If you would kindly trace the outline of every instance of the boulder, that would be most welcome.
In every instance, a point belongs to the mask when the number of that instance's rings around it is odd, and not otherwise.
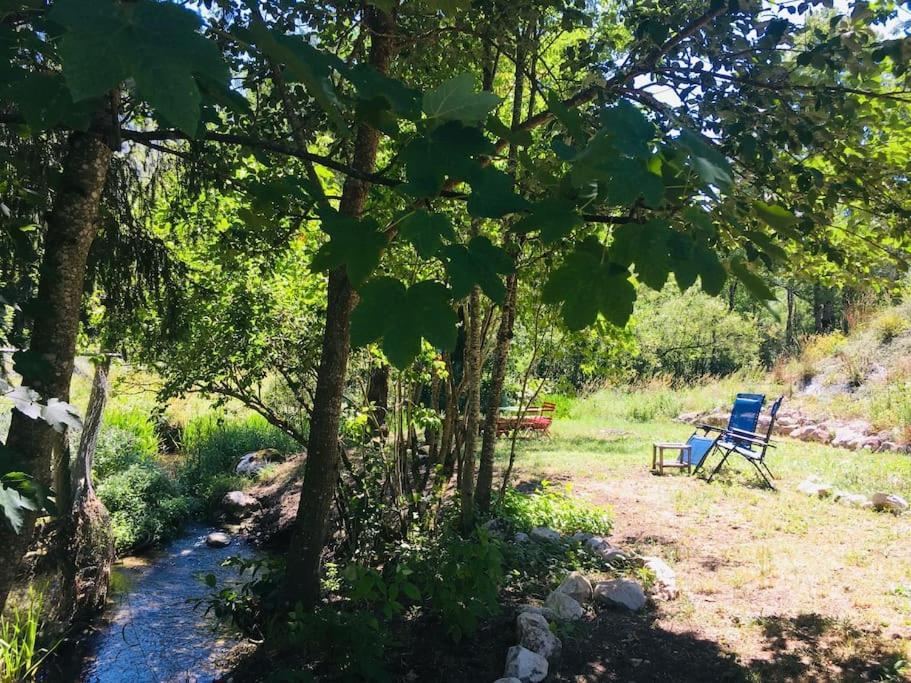
[[[517,532],[514,536],[514,542],[519,543],[524,543],[529,541],[530,539],[529,535],[523,532]]]
[[[585,541],[585,547],[593,553],[599,553],[602,549],[611,547],[610,543],[602,537],[597,536],[593,536]]]
[[[585,576],[578,572],[574,571],[567,575],[556,590],[568,595],[581,604],[592,600],[593,590],[591,583]]]
[[[886,511],[896,513],[901,513],[908,509],[909,505],[907,501],[900,496],[893,494],[889,494],[882,492],[877,492],[872,495],[870,500],[874,509],[882,511]]]
[[[586,532],[575,532],[570,538],[573,542],[584,543],[595,536],[593,534]]]
[[[280,462],[284,459],[277,449],[268,448],[252,452],[248,452],[241,457],[235,468],[235,473],[240,475],[249,476],[255,476],[264,469],[271,463]]]
[[[867,507],[869,502],[872,505],[867,497],[861,494],[857,494],[841,491],[837,491],[835,498],[839,503],[852,507],[862,508]]]
[[[565,593],[556,590],[551,592],[545,601],[545,608],[551,611],[557,619],[569,621],[581,619],[583,612],[583,608],[579,602]]]
[[[213,532],[206,535],[205,542],[208,547],[217,548],[223,548],[229,546],[231,542],[231,537],[227,533],[221,532]]]
[[[509,677],[507,678],[502,678],[498,679],[493,683],[521,683],[520,679],[513,677]]]
[[[530,531],[530,536],[534,541],[549,543],[557,543],[561,541],[562,537],[560,533],[547,527],[535,527]]]
[[[676,575],[672,568],[663,560],[658,557],[643,557],[644,566],[654,574],[655,579],[650,592],[655,596],[664,600],[672,600],[677,598],[679,594],[676,582]]]
[[[238,517],[243,517],[259,508],[259,503],[257,499],[239,490],[227,492],[221,502],[221,506],[228,514]]]
[[[616,579],[598,583],[594,588],[594,598],[597,603],[604,606],[621,607],[634,611],[638,611],[644,607],[646,602],[646,597],[642,588],[637,582],[626,579]]]
[[[526,613],[536,614],[541,616],[548,620],[553,620],[557,618],[553,611],[545,607],[528,604],[519,607],[518,612],[519,614]]]
[[[562,648],[562,642],[550,630],[548,622],[542,615],[532,612],[522,612],[517,619],[517,638],[519,645],[540,655],[548,660],[559,655]]]
[[[547,677],[548,671],[548,662],[546,658],[524,647],[518,645],[509,648],[507,652],[504,678],[516,678],[522,683],[539,683]]]
[[[506,520],[498,518],[494,518],[483,524],[483,527],[487,532],[490,537],[505,540],[509,529],[509,524]]]
[[[599,553],[603,561],[608,565],[615,566],[624,564],[630,561],[630,556],[625,552],[617,548],[611,548],[606,549],[600,553]]]

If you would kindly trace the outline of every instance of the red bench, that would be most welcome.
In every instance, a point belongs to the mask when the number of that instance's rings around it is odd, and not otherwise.
[[[538,435],[550,437],[550,428],[555,413],[556,405],[550,402],[544,402],[539,406],[529,406],[522,418],[510,416],[497,418],[497,436],[509,435],[515,429],[521,434],[529,436]]]

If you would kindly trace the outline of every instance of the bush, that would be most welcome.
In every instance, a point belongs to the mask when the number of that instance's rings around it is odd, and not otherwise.
[[[890,310],[881,314],[872,321],[871,326],[878,341],[882,344],[887,344],[893,341],[897,337],[908,330],[911,325],[906,317],[894,310]]]
[[[683,403],[678,394],[667,387],[646,388],[641,391],[636,391],[628,396],[625,417],[629,420],[635,422],[650,422],[658,418],[672,418],[677,416],[681,411]]]
[[[513,489],[507,489],[498,509],[500,516],[510,522],[516,530],[527,532],[538,526],[546,526],[565,534],[584,532],[601,535],[609,534],[612,524],[610,513],[604,509],[575,500],[569,495],[571,490],[570,484],[562,488],[553,487],[547,480],[541,482],[541,489],[531,494],[523,494]]]
[[[158,450],[158,443],[152,423],[140,411],[112,411],[105,416],[96,448],[93,464],[93,475],[101,481],[114,473],[123,471],[133,464],[153,462]]]
[[[99,484],[97,494],[110,513],[116,551],[122,553],[166,539],[179,531],[182,523],[193,513],[195,505],[193,500],[181,494],[177,484],[159,467],[152,463],[133,463],[123,471],[112,474]]]
[[[256,414],[241,418],[228,418],[221,414],[209,414],[190,421],[184,431],[184,444],[186,459],[178,474],[178,478],[189,493],[205,499],[215,484],[209,480],[232,472],[238,460],[244,453],[272,447],[285,454],[298,450],[300,445],[283,432],[270,424],[261,416]]]

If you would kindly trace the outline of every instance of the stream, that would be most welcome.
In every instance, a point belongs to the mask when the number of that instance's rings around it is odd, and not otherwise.
[[[204,583],[204,576],[209,573],[217,575],[219,587],[237,577],[237,569],[220,567],[221,562],[230,556],[255,557],[258,552],[236,536],[228,547],[218,549],[205,546],[205,536],[216,529],[200,525],[192,525],[185,528],[183,535],[148,555],[124,559],[114,567],[111,579],[111,601],[98,632],[90,639],[77,679],[90,683],[201,683],[215,680],[223,674],[224,655],[241,640],[215,624],[213,617],[205,615],[205,606],[195,608],[186,600],[206,596],[212,591]]]

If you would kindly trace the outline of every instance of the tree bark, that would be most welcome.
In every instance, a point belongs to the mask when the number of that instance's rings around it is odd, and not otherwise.
[[[467,344],[467,361],[466,365],[468,398],[466,408],[466,428],[463,455],[459,472],[459,483],[462,532],[466,534],[473,530],[475,515],[474,488],[475,445],[477,436],[480,408],[481,337],[480,291],[478,285],[474,285],[469,296],[469,326]]]
[[[477,494],[477,507],[483,514],[489,510],[492,494],[494,453],[497,437],[497,423],[510,346],[513,334],[517,288],[517,275],[513,273],[507,277],[507,292],[502,311],[500,325],[498,331],[492,369],[489,400],[485,416],[476,490]]]
[[[372,427],[375,433],[380,433],[385,427],[388,410],[388,396],[390,367],[385,364],[371,369],[369,377],[366,398],[371,407]]]
[[[42,367],[27,366],[22,373],[22,383],[38,391],[44,399],[53,398],[68,401],[73,368],[88,251],[97,231],[97,218],[101,196],[113,152],[102,136],[93,131],[73,133],[69,138],[59,187],[53,208],[48,217],[44,254],[41,266],[29,354],[43,362]],[[31,419],[14,410],[6,446],[22,456],[30,474],[43,484],[49,484],[52,457],[63,449],[63,437],[43,421]],[[0,612],[4,606],[21,558],[33,535],[36,515],[28,512],[21,533],[16,534],[3,525],[0,530]]]
[[[795,329],[796,302],[793,288],[789,286],[786,290],[787,314],[785,336],[785,345],[787,349],[792,349],[796,346]]]
[[[338,475],[338,435],[342,396],[345,381],[350,343],[349,338],[350,314],[358,298],[343,266],[329,273],[326,319],[308,446],[308,451],[293,541],[289,550],[284,592],[288,602],[310,609],[318,603],[320,592],[320,563],[328,527],[328,515]],[[372,6],[367,6],[365,10],[367,30],[371,33],[370,65],[382,74],[387,71],[392,58],[394,21],[390,15]],[[370,173],[374,172],[380,133],[369,124],[360,124],[357,131],[352,164],[358,171]],[[341,214],[352,217],[360,217],[365,206],[369,184],[349,176],[345,182],[339,208]]]

